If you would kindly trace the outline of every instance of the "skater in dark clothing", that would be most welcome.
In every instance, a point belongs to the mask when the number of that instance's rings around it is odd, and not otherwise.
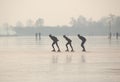
[[[36,41],[37,39],[38,33],[35,33]]]
[[[71,52],[73,52],[74,51],[71,43],[73,41],[67,37],[65,36],[67,35],[63,35],[63,36],[67,41],[66,46],[67,50],[65,51],[69,51],[68,46],[69,44],[71,48]]]
[[[117,40],[119,35],[117,31],[116,36],[116,38]]]
[[[54,45],[56,44],[57,48],[58,48],[58,52],[60,52],[60,47],[59,49],[58,43],[59,39],[58,41],[57,37],[53,36],[50,34],[49,36],[53,41],[52,45],[53,49],[52,51],[55,51]]]
[[[38,33],[39,37],[39,41],[41,38],[41,33]]]
[[[79,34],[78,33],[78,38],[82,40],[81,47],[84,49],[81,51],[86,51],[84,45],[86,41],[86,38],[82,36]]]

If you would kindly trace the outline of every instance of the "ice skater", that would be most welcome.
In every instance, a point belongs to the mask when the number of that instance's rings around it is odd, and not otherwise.
[[[41,33],[39,31],[38,36],[39,34],[39,41],[41,38]]]
[[[37,39],[38,33],[35,33],[36,41]]]
[[[70,39],[65,35],[62,36],[67,40],[66,46],[67,50],[65,51],[69,51],[68,46],[69,44],[71,48],[71,52],[73,52],[74,51],[71,43],[73,41]]]
[[[116,34],[116,39],[118,39],[119,35],[118,31]]]
[[[85,42],[86,42],[86,38],[82,36],[79,34],[78,33],[78,38],[82,40],[81,47],[84,49],[81,51],[85,52],[86,50],[84,46]]]
[[[58,48],[58,52],[60,52],[60,47],[59,49],[58,43],[59,39],[58,41],[57,37],[53,36],[50,34],[49,36],[53,41],[52,45],[53,49],[52,51],[56,51],[54,47],[55,43],[57,47]]]

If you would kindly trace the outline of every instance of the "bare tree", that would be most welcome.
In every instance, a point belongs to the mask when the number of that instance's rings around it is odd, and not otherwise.
[[[16,27],[24,27],[23,23],[20,21],[19,20],[16,24]]]
[[[107,38],[111,39],[112,33],[112,22],[115,15],[111,14],[110,14],[108,18],[109,20],[108,19],[109,27],[109,37]]]
[[[73,26],[75,26],[77,22],[75,18],[73,17],[71,17],[70,25]]]
[[[40,18],[38,18],[35,23],[35,26],[40,27],[44,25],[44,19]]]
[[[27,21],[26,26],[29,27],[33,27],[34,21],[30,19],[28,20]]]

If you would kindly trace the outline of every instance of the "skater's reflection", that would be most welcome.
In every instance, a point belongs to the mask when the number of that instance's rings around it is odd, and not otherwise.
[[[81,57],[81,61],[82,63],[86,63],[86,59],[85,54],[82,54]]]
[[[53,64],[58,63],[58,55],[52,55],[52,62]]]
[[[71,63],[72,61],[72,55],[66,55],[66,63]]]

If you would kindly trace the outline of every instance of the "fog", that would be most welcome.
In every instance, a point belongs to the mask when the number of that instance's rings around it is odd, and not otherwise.
[[[39,32],[43,35],[47,35],[51,34],[56,35],[64,35],[62,34],[71,35],[77,35],[78,33],[84,35],[108,35],[111,31],[113,35],[118,32],[119,34],[120,32],[120,16],[110,15],[109,16],[103,17],[99,20],[98,21],[94,21],[91,19],[87,19],[83,16],[80,16],[77,18],[72,17],[69,23],[69,25],[65,25],[61,26],[57,25],[58,26],[48,26],[44,25],[45,21],[44,19],[40,18],[39,17],[36,21],[30,20],[27,21],[26,25],[25,25],[21,22],[19,21],[15,24],[17,25],[10,26],[12,25],[4,24],[3,27],[4,29],[0,31],[0,34],[6,35],[8,31],[9,33],[7,34],[11,35],[16,35],[20,36],[23,35],[21,36],[28,35],[26,36],[35,35],[35,33],[39,33]]]

